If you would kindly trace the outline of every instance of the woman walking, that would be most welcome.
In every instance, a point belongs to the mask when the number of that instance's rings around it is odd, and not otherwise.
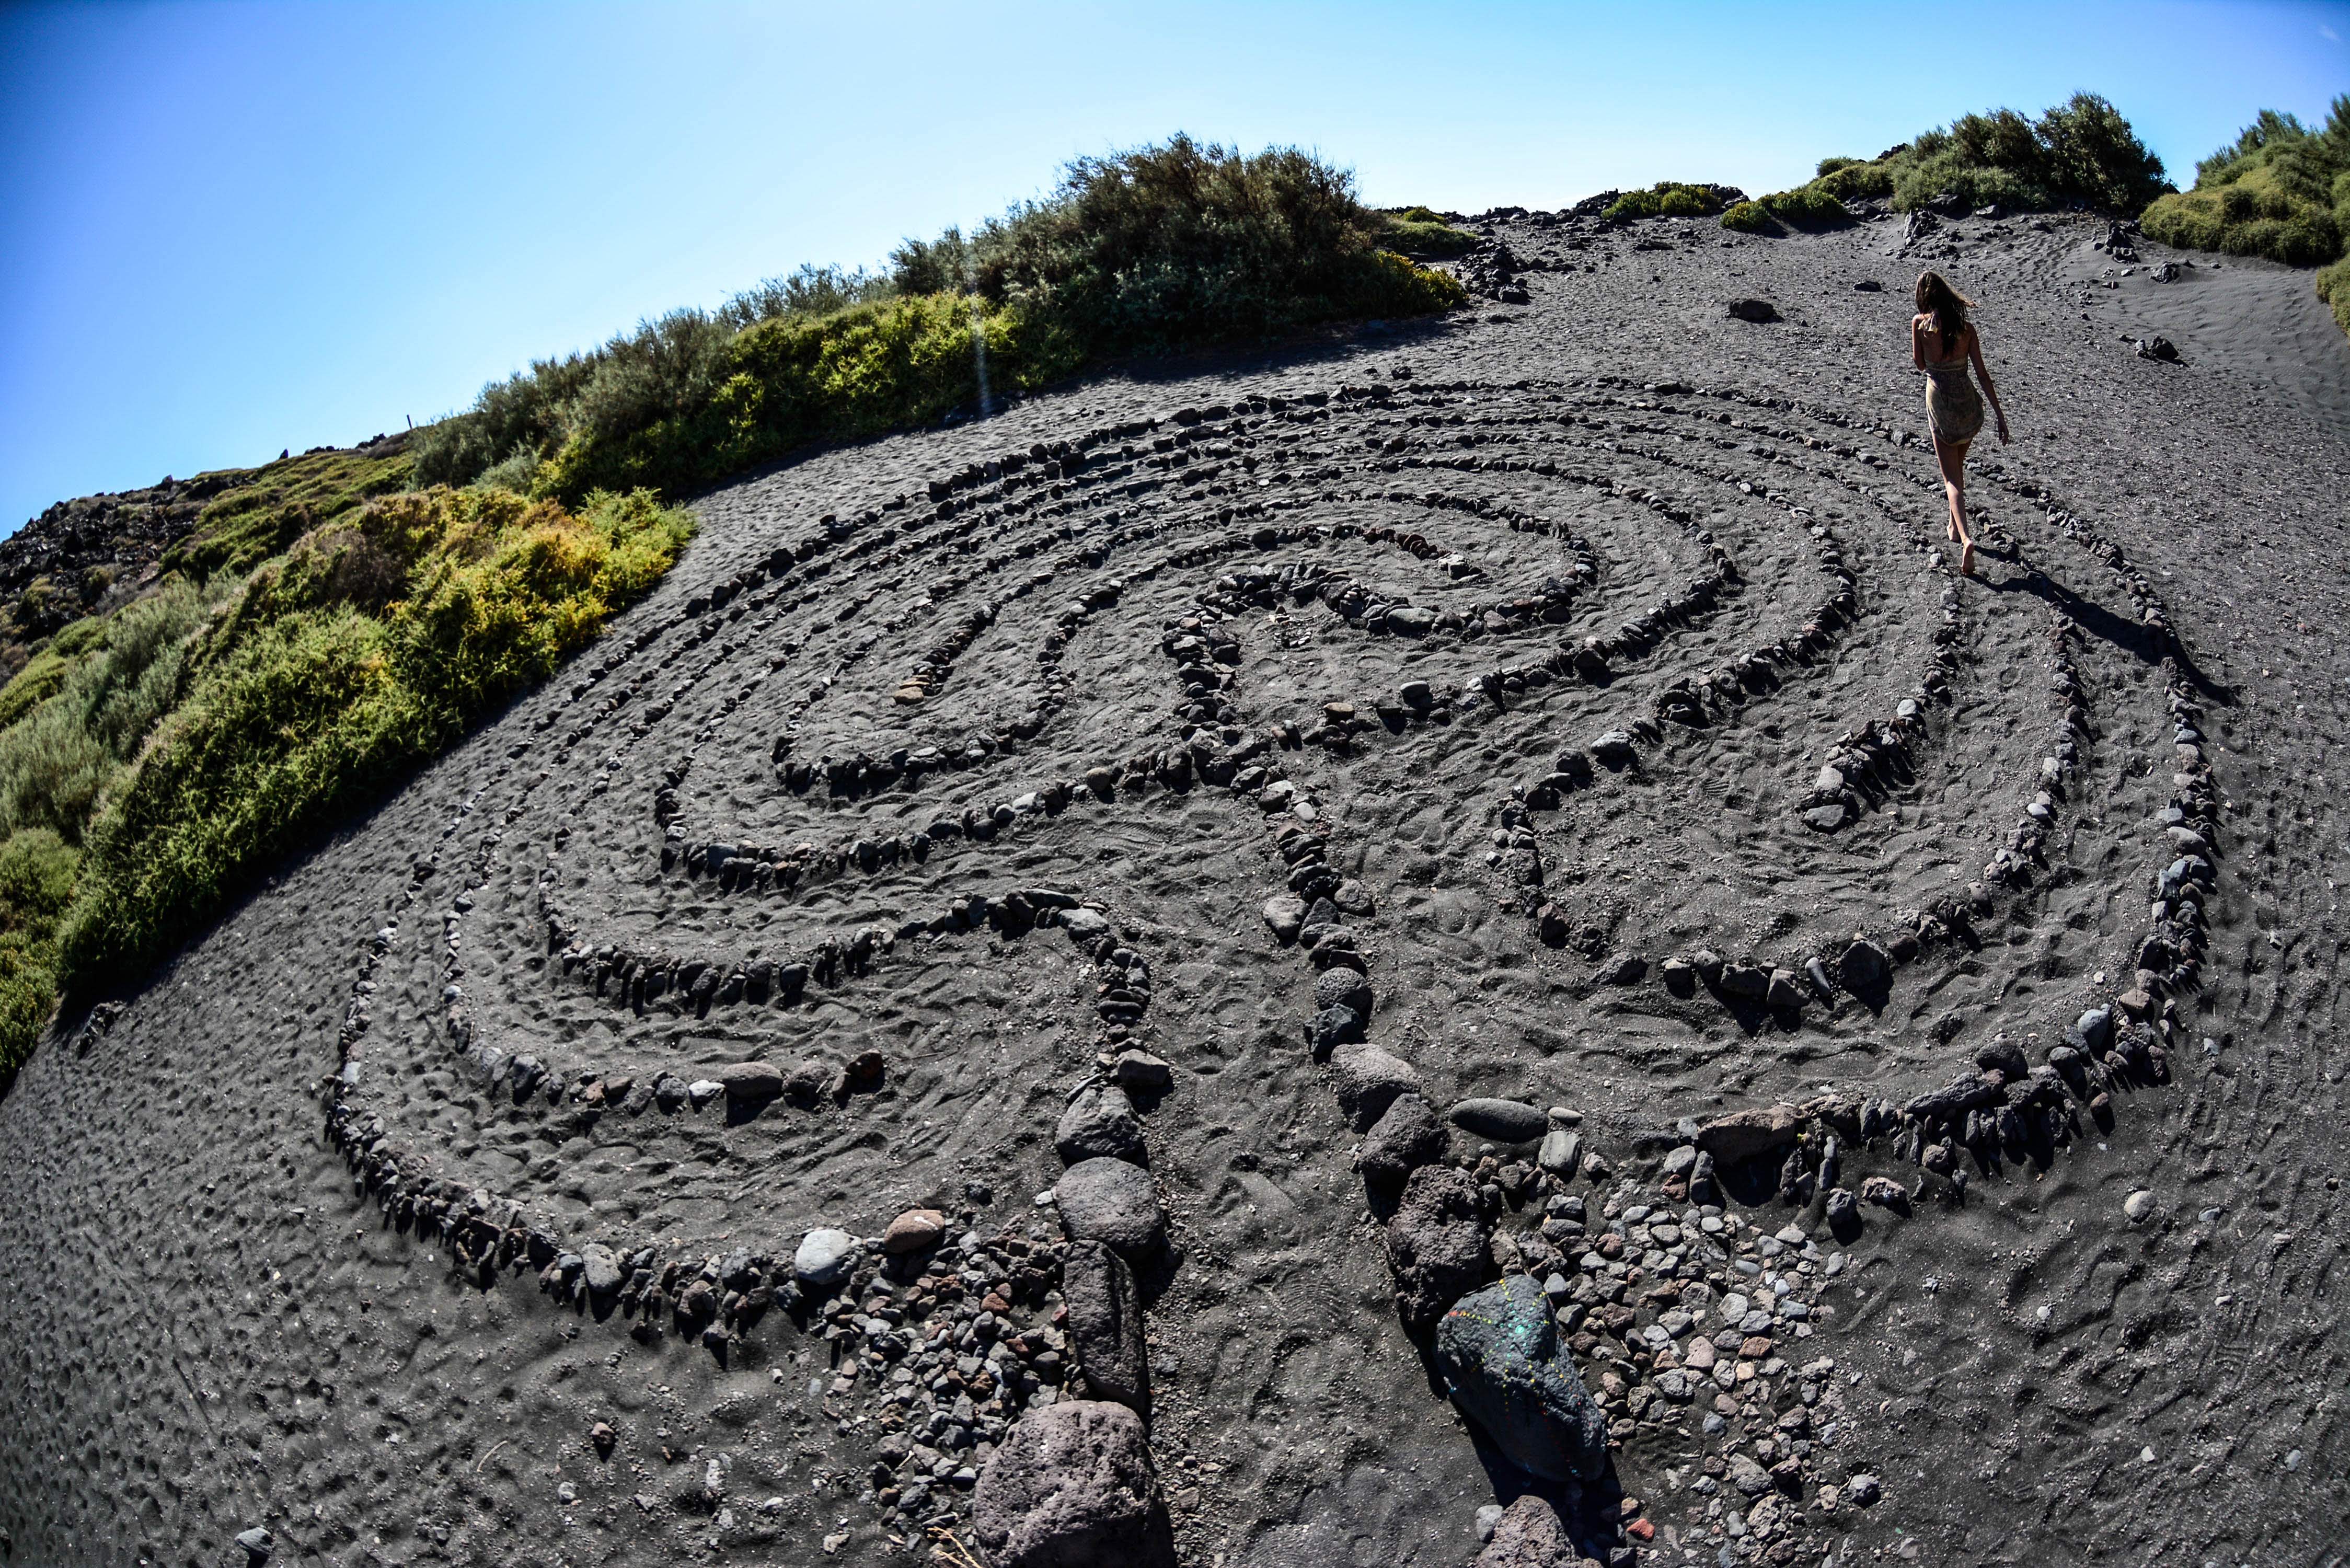
[[[1937,272],[1928,269],[1917,280],[1911,334],[1913,362],[1927,374],[1929,422],[1949,504],[1948,539],[1961,545],[1960,572],[1972,576],[1975,544],[1964,511],[1964,461],[1970,443],[1984,423],[1984,404],[1969,376],[1970,364],[1981,376],[1983,393],[1989,395],[2000,441],[2006,444],[2011,434],[1992,379],[1983,359],[1979,334],[1965,314],[1970,304]]]

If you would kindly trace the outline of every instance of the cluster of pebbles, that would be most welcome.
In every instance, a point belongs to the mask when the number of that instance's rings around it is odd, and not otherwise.
[[[441,1238],[480,1283],[527,1271],[556,1305],[718,1354],[770,1332],[824,1346],[823,1414],[871,1453],[851,1487],[887,1542],[994,1564],[1143,1560],[1170,1548],[1153,1438],[1146,1304],[1179,1264],[1142,1129],[1183,1066],[1145,1050],[1152,962],[1103,888],[970,888],[972,871],[1092,815],[1208,797],[1256,824],[1267,930],[1301,964],[1296,1044],[1355,1131],[1364,1204],[1380,1229],[1399,1320],[1428,1349],[1452,1401],[1509,1462],[1544,1485],[1482,1521],[1490,1568],[1704,1550],[1783,1564],[1809,1558],[1880,1494],[1827,1341],[1851,1245],[1870,1222],[1964,1201],[1970,1182],[2047,1163],[2128,1088],[2163,1080],[2199,977],[2218,832],[2195,693],[2150,583],[2044,490],[2048,530],[2108,568],[2163,656],[2178,772],[2134,984],[2053,1038],[1997,1033],[1949,1084],[1735,1109],[1612,1152],[1575,1111],[1488,1096],[1445,1104],[1380,1027],[1378,902],[1326,783],[1378,749],[1614,684],[1751,597],[1752,577],[1698,503],[1573,460],[1577,443],[1639,459],[1785,522],[1818,585],[1678,678],[1495,805],[1494,896],[1609,986],[1711,1000],[1753,1027],[1787,1031],[1879,1000],[1902,968],[1965,947],[1975,926],[2033,897],[2095,726],[2064,617],[2048,633],[2050,741],[2036,788],[1974,885],[1804,951],[1625,950],[1552,888],[1544,818],[1619,778],[1669,769],[1680,737],[1729,730],[1828,667],[1872,607],[1836,527],[1773,477],[1795,471],[1886,521],[1919,499],[1887,494],[1888,458],[1825,431],[1919,444],[1827,410],[1675,383],[1435,385],[1403,378],[1332,393],[1253,397],[1004,452],[775,546],[596,657],[535,722],[554,754],[522,786],[645,784],[648,764],[629,758],[708,679],[739,684],[653,772],[648,878],[787,904],[817,886],[931,871],[961,888],[925,917],[807,938],[790,959],[610,937],[561,898],[577,813],[546,846],[512,845],[480,795],[459,810],[360,957],[346,1003],[341,1070],[322,1086],[328,1131],[391,1223]],[[878,1092],[892,1071],[883,1055],[740,1062],[699,1078],[598,1058],[581,1044],[496,1040],[471,998],[464,919],[499,867],[533,863],[546,986],[577,987],[640,1019],[804,1005],[885,985],[902,954],[969,937],[1059,933],[1093,965],[1093,1066],[1066,1087],[1052,1142],[1065,1168],[1035,1212],[989,1231],[990,1183],[973,1179],[965,1212],[915,1210],[701,1255],[625,1236],[585,1236],[442,1165],[365,1096],[379,963],[441,891],[439,1036],[493,1104],[594,1138],[608,1116],[760,1116]],[[1917,636],[1908,694],[1834,738],[1798,813],[1808,833],[1833,837],[1899,800],[1923,767],[1965,662],[1961,599],[1936,556],[1940,618]],[[806,753],[827,700],[872,684],[871,654],[909,660],[883,682],[895,711],[917,714],[951,690],[977,642],[1025,599],[1056,603],[1035,644],[1034,701],[959,741]],[[1124,755],[1068,756],[1055,739],[1075,700],[1070,645],[1166,574],[1198,584],[1158,628],[1168,691],[1153,744]],[[1266,625],[1311,611],[1366,638],[1516,655],[1453,681],[1419,678],[1282,713],[1247,688],[1244,652]],[[1605,634],[1575,628],[1609,562],[1572,519],[1452,490],[1473,474],[1536,480],[1651,521],[1690,568],[1664,598]],[[853,815],[846,833],[764,845],[698,816],[695,759],[739,715],[762,726],[775,790]],[[1538,535],[1568,557],[1534,585],[1492,587],[1441,525]],[[1396,551],[1447,586],[1428,606],[1332,562],[1336,549]],[[1336,498],[1426,514],[1426,527],[1314,519],[1302,509]],[[1001,774],[998,798],[917,814],[915,795]],[[920,601],[865,618],[883,582],[924,574]],[[812,677],[801,666],[827,618],[837,646]],[[753,1528],[708,1484],[720,1531]],[[1626,1495],[1626,1456],[1639,1455],[1648,1496]]]

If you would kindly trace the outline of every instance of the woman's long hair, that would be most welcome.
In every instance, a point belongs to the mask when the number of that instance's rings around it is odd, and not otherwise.
[[[1920,275],[1916,284],[1915,297],[1918,311],[1933,315],[1945,358],[1960,345],[1967,324],[1966,313],[1971,302],[1960,296],[1939,272],[1929,269]]]

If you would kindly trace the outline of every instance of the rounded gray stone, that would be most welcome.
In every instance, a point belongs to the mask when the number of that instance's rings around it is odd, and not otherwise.
[[[1472,1136],[1504,1144],[1521,1144],[1543,1139],[1550,1125],[1544,1109],[1523,1102],[1495,1097],[1476,1097],[1457,1102],[1449,1111],[1449,1120]]]
[[[1164,1218],[1150,1175],[1137,1166],[1117,1158],[1103,1157],[1083,1159],[1066,1171],[1054,1190],[1064,1229],[1072,1241],[1100,1241],[1131,1262],[1149,1258],[1165,1245]]]
[[[1055,1129],[1055,1148],[1065,1162],[1071,1165],[1095,1158],[1110,1158],[1139,1165],[1145,1158],[1145,1142],[1139,1119],[1126,1092],[1115,1085],[1095,1085],[1086,1087],[1067,1105]]]

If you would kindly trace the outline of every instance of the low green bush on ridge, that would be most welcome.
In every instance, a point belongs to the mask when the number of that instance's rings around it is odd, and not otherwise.
[[[419,483],[487,483],[576,503],[594,488],[645,485],[679,494],[806,445],[931,423],[977,400],[981,342],[993,391],[1026,391],[1116,356],[1263,337],[1325,320],[1440,312],[1466,298],[1456,281],[1408,260],[1399,247],[1441,254],[1476,243],[1420,208],[1383,215],[1360,205],[1346,173],[1293,149],[1249,155],[1179,136],[1162,145],[1071,164],[1055,192],[978,228],[901,244],[882,273],[808,268],[735,297],[716,312],[674,311],[588,354],[545,361],[484,389],[473,409],[420,431],[412,443]]]
[[[2345,257],[2318,270],[2314,279],[2315,290],[2320,299],[2329,305],[2337,326],[2346,334],[2350,334],[2350,257]]]
[[[244,474],[205,506],[193,531],[163,554],[162,567],[205,578],[219,573],[242,573],[287,548],[297,537],[321,524],[356,510],[371,498],[408,489],[412,478],[411,459],[402,452],[376,457],[358,450],[334,450],[280,460]]]
[[[2324,127],[2311,130],[2291,114],[2264,109],[2233,143],[2199,162],[2193,189],[2164,195],[2146,206],[2139,222],[2148,236],[2175,246],[2265,258],[2294,265],[2317,266],[2341,258],[2350,239],[2350,93],[2335,98]],[[2320,286],[2323,299],[2341,292],[2329,280]]]
[[[1736,193],[1724,187],[1699,183],[1661,182],[1648,189],[1624,192],[1600,214],[1609,220],[1627,221],[1662,216],[1703,217],[1721,213]]]
[[[2138,140],[2126,120],[2103,98],[2085,92],[2032,119],[2010,109],[1964,116],[1868,160],[1839,156],[1820,159],[1811,182],[1733,206],[1722,215],[1723,227],[1754,234],[1850,222],[1849,202],[1885,199],[1898,211],[1956,203],[1970,210],[1994,203],[2013,211],[2048,211],[2077,206],[2115,213],[2134,213],[2168,189],[2160,161]]]
[[[1474,248],[1480,242],[1480,235],[1452,226],[1443,216],[1422,205],[1383,211],[1379,239],[1387,248],[1409,257],[1458,255]]]

